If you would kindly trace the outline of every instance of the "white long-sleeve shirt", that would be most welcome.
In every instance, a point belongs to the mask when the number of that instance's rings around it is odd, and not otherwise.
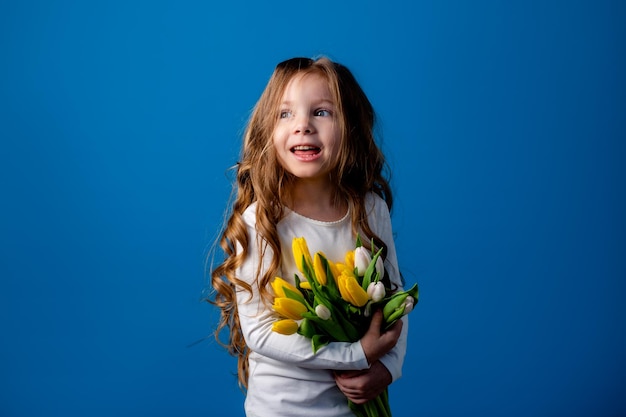
[[[245,404],[246,416],[251,417],[295,417],[299,416],[316,417],[354,417],[347,405],[347,399],[337,387],[331,370],[362,370],[369,366],[360,342],[351,343],[333,342],[314,353],[309,339],[297,334],[283,335],[270,330],[277,315],[261,301],[256,285],[256,276],[259,258],[256,236],[255,203],[245,211],[243,216],[249,236],[249,255],[237,273],[238,278],[252,285],[253,295],[241,289],[237,292],[238,311],[243,334],[250,351],[248,388]],[[343,262],[346,252],[354,249],[356,236],[352,235],[350,213],[336,222],[324,222],[310,219],[287,209],[286,215],[277,225],[282,251],[280,277],[294,284],[294,274],[298,273],[291,250],[293,237],[305,237],[311,254],[321,250],[333,262]],[[401,289],[402,285],[399,274],[389,212],[384,201],[374,194],[369,194],[366,199],[370,227],[386,244],[388,248],[385,267],[391,281]],[[400,377],[406,348],[408,321],[404,316],[405,321],[398,344],[380,360],[390,372],[394,381]],[[268,247],[263,260],[263,268],[268,265],[272,255]]]

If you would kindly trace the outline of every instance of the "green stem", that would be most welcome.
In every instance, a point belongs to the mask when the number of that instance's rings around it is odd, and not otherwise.
[[[352,410],[356,417],[391,417],[391,413],[390,408],[388,401],[387,390],[386,390],[374,399],[369,401],[362,405],[358,405],[349,400],[348,401],[351,410]]]
[[[377,397],[371,402],[375,402],[377,406],[377,412],[378,412],[377,416],[382,417],[391,417],[391,415],[389,409],[389,405],[383,398],[384,394],[382,394]]]

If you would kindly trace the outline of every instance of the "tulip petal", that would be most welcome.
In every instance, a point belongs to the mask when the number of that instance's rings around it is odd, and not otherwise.
[[[304,237],[297,237],[292,240],[292,249],[294,260],[299,271],[306,274],[305,262],[308,267],[312,264],[311,256],[305,239]]]
[[[291,335],[297,332],[298,328],[298,324],[295,320],[289,319],[285,319],[276,321],[272,325],[272,331],[285,335]]]
[[[363,290],[354,276],[350,276],[343,274],[339,277],[338,285],[341,295],[343,299],[347,301],[351,304],[357,307],[361,307],[365,305],[369,299],[367,292]]]
[[[345,256],[345,265],[352,271],[354,270],[355,252],[356,251],[348,251]]]
[[[326,320],[330,319],[331,315],[331,311],[325,306],[326,305],[320,304],[315,307],[315,311],[318,317],[323,320]]]
[[[321,285],[326,285],[327,281],[326,270],[323,260],[324,256],[319,252],[317,252],[314,257],[313,262],[313,267],[315,275],[317,282]]]
[[[274,293],[276,297],[285,297],[285,288],[297,293],[300,291],[293,285],[286,281],[280,277],[275,277],[274,281],[271,283]]]
[[[353,305],[360,307],[364,306],[369,300],[367,293],[361,286],[353,276],[352,279],[347,279],[347,284],[348,290],[352,296],[353,300],[354,300]]]
[[[275,298],[273,306],[274,311],[275,311],[282,316],[291,319],[298,320],[302,318],[302,314],[307,311],[307,307],[300,302],[289,298]]]
[[[358,276],[364,276],[367,269],[372,259],[371,258],[369,252],[365,247],[362,246],[355,249],[354,254],[354,265]]]

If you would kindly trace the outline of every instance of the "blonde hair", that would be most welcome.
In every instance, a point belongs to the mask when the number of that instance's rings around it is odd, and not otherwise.
[[[368,223],[365,201],[366,193],[373,192],[383,198],[391,210],[392,194],[384,171],[386,167],[384,156],[377,145],[373,133],[375,115],[372,105],[348,68],[323,57],[315,60],[307,58],[293,58],[278,64],[252,113],[245,131],[242,152],[237,166],[232,208],[219,242],[226,259],[211,272],[211,281],[214,298],[207,300],[221,309],[221,315],[215,334],[216,339],[227,348],[230,354],[238,357],[238,375],[241,386],[247,387],[249,349],[246,345],[241,329],[237,312],[236,288],[241,288],[250,293],[257,289],[265,302],[272,302],[268,286],[280,267],[281,249],[276,226],[283,216],[283,205],[294,177],[282,167],[277,158],[272,139],[274,128],[279,116],[279,104],[286,86],[295,75],[318,74],[326,79],[337,108],[337,121],[341,135],[337,162],[330,174],[336,186],[333,198],[347,200],[350,208],[353,232],[374,240],[377,247],[387,247],[373,232]],[[269,247],[272,255],[270,264],[263,273],[258,263],[255,288],[236,276],[236,271],[247,257],[250,238],[241,214],[256,201],[256,243],[262,256]],[[228,343],[220,342],[219,334],[228,328]]]

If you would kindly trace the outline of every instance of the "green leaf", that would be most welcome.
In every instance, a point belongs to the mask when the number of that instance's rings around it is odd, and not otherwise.
[[[393,324],[403,316],[405,308],[403,304],[400,307],[395,310],[394,311],[385,321],[385,325],[384,329],[386,330],[393,326]]]
[[[382,253],[382,247],[374,256],[368,266],[365,272],[362,283],[362,287],[365,291],[366,290],[371,282],[373,282],[371,278],[372,278],[372,275],[376,273],[376,262],[381,255]]]
[[[408,295],[406,292],[399,292],[401,293],[394,294],[388,302],[384,305],[383,310],[383,314],[385,322],[389,322],[389,318],[402,304]]]
[[[314,277],[315,277],[315,275],[311,265],[307,262],[305,257],[303,254],[303,272],[307,280],[311,285],[312,287],[317,284],[317,282]]]
[[[324,288],[331,294],[331,299],[335,299],[340,298],[340,293],[337,286],[336,279],[333,274],[328,261],[325,257],[321,256],[322,262],[326,270],[327,282]]]
[[[335,341],[346,342],[352,342],[357,341],[350,339],[342,327],[335,321],[333,317],[328,320],[323,320],[313,313],[307,312],[301,315],[304,318],[306,318],[312,321],[316,324],[316,328]]]
[[[415,299],[415,303],[417,303],[419,294],[418,287],[415,283],[410,289],[393,294],[386,302],[383,308],[383,314],[386,322],[389,322],[388,318],[405,300],[409,295]]]
[[[311,339],[312,343],[312,346],[314,354],[320,349],[325,346],[329,344],[330,340],[324,335],[315,334]]]
[[[288,288],[284,287],[283,288],[286,298],[288,298],[301,302],[302,304],[306,304],[305,298],[303,297],[301,293],[294,292],[294,291]]]
[[[311,338],[316,334],[319,333],[313,321],[306,318],[300,323],[300,325],[298,329],[298,334],[299,334],[310,339]]]

